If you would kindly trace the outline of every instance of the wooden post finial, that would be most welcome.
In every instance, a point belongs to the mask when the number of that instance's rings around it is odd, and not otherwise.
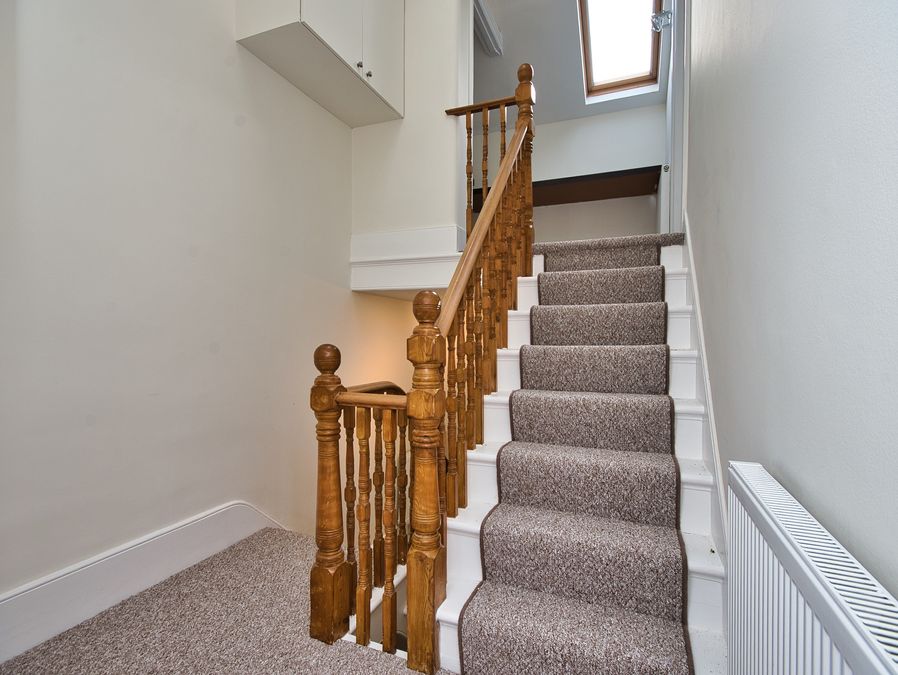
[[[317,347],[314,353],[313,358],[316,369],[323,375],[334,375],[341,363],[341,353],[337,347],[331,344],[322,344]]]
[[[429,325],[434,324],[439,317],[441,310],[441,298],[436,292],[428,290],[418,292],[413,301],[413,314],[420,324],[424,324]]]
[[[524,63],[519,66],[517,73],[518,79],[520,83],[527,82],[532,82],[534,73],[532,65],[528,63]]]

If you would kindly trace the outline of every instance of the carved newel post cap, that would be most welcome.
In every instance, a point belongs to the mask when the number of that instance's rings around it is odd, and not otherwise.
[[[322,344],[315,349],[314,356],[314,365],[321,374],[333,375],[339,367],[341,363],[341,355],[339,349],[335,346],[331,344]]]
[[[519,66],[517,73],[518,79],[520,83],[528,82],[532,82],[534,73],[532,65],[528,63],[524,63]]]
[[[425,290],[416,294],[413,303],[413,314],[419,323],[434,324],[441,313],[441,298],[435,291]]]

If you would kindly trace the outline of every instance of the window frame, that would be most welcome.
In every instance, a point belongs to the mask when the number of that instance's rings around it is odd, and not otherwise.
[[[653,30],[651,64],[650,72],[646,75],[613,81],[599,85],[593,84],[593,78],[591,70],[591,58],[588,8],[587,4],[588,0],[579,0],[582,52],[584,68],[586,96],[593,97],[658,84],[658,76],[660,67],[661,33]],[[654,0],[654,13],[660,13],[663,8],[663,0]]]

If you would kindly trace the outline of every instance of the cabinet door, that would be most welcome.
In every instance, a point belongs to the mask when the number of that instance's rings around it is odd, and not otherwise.
[[[357,63],[363,59],[362,45],[363,41],[363,0],[301,0],[301,20],[306,25],[341,58],[355,70],[357,70]]]
[[[404,69],[405,47],[404,35],[405,13],[405,0],[364,0],[363,39],[363,51],[364,75],[369,84],[398,112],[402,115],[404,106]]]

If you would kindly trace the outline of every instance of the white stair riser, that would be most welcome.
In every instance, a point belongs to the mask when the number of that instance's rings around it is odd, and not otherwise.
[[[675,246],[665,246],[661,248],[660,255],[660,264],[667,268],[681,268],[685,266],[687,262],[687,258],[685,254],[685,250],[683,245],[677,245]]]
[[[723,579],[710,577],[697,573],[689,572],[687,580],[687,620],[690,627],[701,629],[719,630],[723,604]],[[479,535],[454,530],[451,518],[448,526],[447,571],[449,578],[457,578],[482,580],[482,572]]]
[[[532,269],[532,274],[537,275],[545,271],[544,255],[539,254],[533,256]]]
[[[668,271],[665,275],[665,301],[671,307],[684,307],[691,304],[688,290],[689,286],[687,270],[682,269]]]
[[[669,392],[674,398],[693,399],[696,394],[697,372],[696,354],[690,351],[674,350],[670,355],[669,375],[670,379]],[[497,385],[498,391],[513,391],[521,388],[520,365],[520,351],[511,349],[503,349],[498,351],[497,370]]]
[[[672,350],[686,350],[691,349],[692,341],[691,332],[691,318],[692,308],[688,306],[681,308],[668,308],[667,325],[667,343]],[[531,337],[530,328],[530,310],[513,310],[508,312],[508,348],[517,349],[524,345],[530,344]]]
[[[684,413],[677,411],[675,403],[675,421],[674,425],[675,445],[675,456],[687,459],[703,459],[704,452],[704,415],[696,413]],[[484,397],[484,443],[502,443],[512,440],[511,435],[510,412],[507,395],[498,394]]]
[[[696,397],[698,377],[697,368],[697,354],[694,352],[678,353],[684,350],[672,350],[669,359],[669,393],[673,398],[692,399]]]
[[[680,498],[680,515],[679,519],[680,529],[685,532],[710,536],[711,486],[687,484],[681,479]],[[489,461],[478,461],[477,450],[467,452],[468,499],[470,503],[498,503],[498,485],[496,464]]]
[[[461,673],[458,631],[457,624],[444,621],[439,621],[440,668],[455,673]]]
[[[664,298],[670,307],[684,307],[690,304],[688,289],[688,272],[684,269],[668,271],[665,275],[665,293]],[[517,277],[517,310],[522,311],[528,311],[531,307],[539,304],[538,281],[537,275],[529,277]]]

